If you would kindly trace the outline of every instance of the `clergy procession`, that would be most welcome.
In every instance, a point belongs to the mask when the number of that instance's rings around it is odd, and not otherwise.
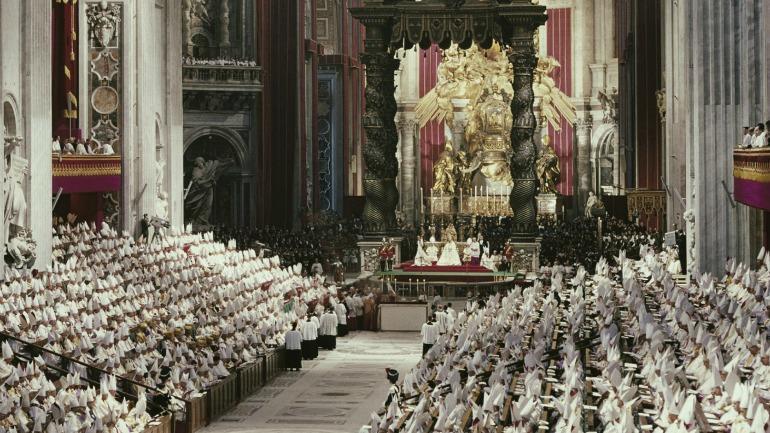
[[[253,250],[237,250],[234,240],[226,245],[212,241],[211,234],[171,233],[158,242],[136,241],[125,233],[121,235],[105,224],[97,231],[95,225],[60,225],[54,241],[57,261],[43,272],[11,270],[0,290],[0,338],[3,342],[0,363],[0,432],[135,432],[145,430],[156,415],[170,411],[179,419],[185,418],[185,402],[200,396],[239,367],[255,362],[261,356],[284,344],[291,355],[304,336],[306,360],[317,355],[316,335],[323,340],[322,347],[333,349],[339,322],[335,313],[323,314],[319,327],[316,316],[303,323],[301,335],[290,332],[310,308],[333,299],[328,308],[338,308],[344,325],[346,310],[336,303],[336,287],[325,287],[318,278],[302,277],[301,264],[282,269],[278,257],[263,258]],[[287,368],[299,368],[300,357],[289,357]]]
[[[673,433],[721,431],[748,433],[770,432],[770,342],[766,328],[770,322],[770,254],[762,249],[755,266],[727,260],[725,278],[717,279],[710,273],[693,273],[691,282],[668,272],[669,255],[643,245],[639,260],[628,259],[624,250],[610,262],[601,257],[592,276],[582,265],[544,267],[532,285],[472,298],[443,333],[431,319],[422,328],[424,355],[421,361],[398,381],[396,371],[387,370],[387,378],[392,384],[382,409],[371,414],[371,421],[360,432],[510,432],[638,432]]]

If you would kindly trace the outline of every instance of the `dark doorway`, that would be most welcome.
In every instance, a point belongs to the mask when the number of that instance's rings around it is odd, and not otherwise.
[[[231,159],[236,163],[218,179],[214,189],[213,205],[209,220],[212,225],[223,225],[232,227],[244,225],[243,212],[243,207],[250,207],[249,195],[244,194],[244,188],[242,184],[242,162],[234,147],[227,138],[215,134],[209,134],[195,140],[186,150],[184,156],[185,192],[189,186],[194,158],[201,157],[207,161],[224,160]]]

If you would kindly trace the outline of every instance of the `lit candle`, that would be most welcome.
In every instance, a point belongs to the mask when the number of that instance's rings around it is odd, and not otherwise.
[[[424,196],[423,187],[420,187],[420,212],[421,214],[424,213]]]

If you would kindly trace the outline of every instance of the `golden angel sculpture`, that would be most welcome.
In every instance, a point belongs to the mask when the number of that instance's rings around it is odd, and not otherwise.
[[[491,80],[497,82],[498,86],[510,97],[514,94],[509,77],[512,77],[512,66],[498,44],[494,43],[488,50],[481,49],[474,44],[469,48],[463,51],[454,45],[442,52],[442,60],[437,70],[437,83],[435,87],[420,99],[415,109],[416,116],[421,128],[433,120],[442,121],[450,126],[454,119],[454,106],[451,100],[468,100],[465,111],[472,111],[477,104],[484,91],[484,87]]]
[[[547,57],[538,59],[533,82],[533,89],[536,99],[539,100],[539,107],[541,114],[554,129],[557,132],[561,130],[560,121],[562,117],[573,126],[576,120],[576,112],[575,107],[570,98],[558,88],[555,81],[551,76],[552,72],[562,65],[554,58],[549,56]]]
[[[537,174],[540,182],[540,192],[546,194],[553,194],[557,192],[556,186],[560,181],[560,174],[559,159],[555,152],[549,143],[550,139],[546,135],[543,139],[541,152],[536,163]]]
[[[455,187],[457,176],[458,176],[454,153],[451,144],[446,144],[445,149],[440,155],[433,167],[434,181],[433,192],[437,194],[442,194],[453,195],[455,192]]]
[[[414,110],[421,128],[434,119],[444,123],[445,144],[449,147],[463,151],[462,160],[453,167],[455,182],[462,182],[460,188],[467,189],[477,171],[481,173],[481,178],[474,182],[503,194],[513,184],[508,163],[512,152],[510,137],[512,118],[510,103],[513,97],[512,79],[513,75],[512,66],[499,44],[495,43],[488,49],[482,49],[475,45],[463,51],[454,45],[442,52],[442,61],[437,70],[438,79],[436,86],[421,99]],[[541,114],[553,128],[559,132],[561,117],[572,124],[576,121],[575,109],[568,96],[559,90],[550,74],[561,65],[552,56],[538,60],[533,83],[533,89]],[[465,145],[454,146],[452,128],[454,124],[456,107],[466,113],[467,124],[464,131]],[[455,191],[455,186],[446,186],[447,178],[443,174],[448,163],[446,150],[434,166],[434,171],[441,170],[441,177],[436,172],[434,189],[438,191]]]

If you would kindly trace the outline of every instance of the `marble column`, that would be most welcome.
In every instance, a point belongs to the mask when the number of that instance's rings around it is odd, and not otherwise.
[[[3,73],[3,69],[0,63],[0,119],[4,119],[4,105],[2,95],[6,95],[6,91],[4,88]],[[4,143],[5,138],[3,124],[0,122],[0,143]],[[0,224],[0,239],[5,239],[5,224]],[[0,253],[4,258],[5,254],[5,242],[0,242]],[[4,176],[0,176],[0,191],[5,191]],[[3,49],[3,45],[0,41],[0,62],[6,54]],[[1,1],[0,4],[0,23],[3,23],[3,6]],[[2,169],[2,173],[5,173],[5,160],[4,157],[0,163],[0,169]],[[4,222],[4,206],[2,211],[0,211],[0,216],[2,216]],[[4,29],[0,28],[0,37],[4,37],[3,32]],[[4,273],[0,276],[0,280],[4,279]]]
[[[574,83],[572,96],[578,100],[576,105],[588,103],[582,100],[591,96],[591,72],[589,67],[594,61],[594,32],[589,30],[594,28],[594,0],[581,0],[575,2],[574,11],[574,29],[586,29],[573,32],[574,42],[574,51],[576,55],[573,60],[573,73]],[[578,110],[586,108],[578,106]]]
[[[139,74],[130,72],[137,70],[140,59],[134,53],[139,53],[141,37],[141,33],[137,27],[139,2],[128,1],[122,3],[122,46],[121,53],[122,63],[123,85],[120,99],[122,111],[120,122],[122,137],[121,155],[122,165],[122,178],[120,219],[122,228],[133,235],[137,233],[140,227],[141,214],[137,215],[137,197],[142,197],[138,194],[137,187],[141,182],[139,172],[141,165],[141,154],[136,145],[142,138],[139,129],[133,126],[139,124],[137,99],[142,87]],[[152,194],[145,191],[141,194]]]
[[[399,200],[399,194],[395,179],[398,173],[398,163],[396,157],[398,137],[394,118],[397,110],[397,106],[394,95],[394,74],[399,62],[388,52],[390,30],[383,19],[366,17],[359,20],[366,26],[365,52],[361,55],[362,61],[366,66],[365,110],[362,123],[366,138],[364,149],[364,161],[366,167],[363,180],[365,199],[363,218],[367,234],[375,234],[388,233],[396,228],[395,210]]]
[[[23,42],[22,69],[23,73],[22,108],[24,124],[24,145],[29,163],[29,174],[26,182],[28,225],[37,244],[36,249],[37,258],[35,266],[43,269],[50,263],[52,248],[51,218],[52,212],[52,170],[51,147],[52,104],[51,59],[52,42],[51,35],[52,2],[22,2]]]
[[[184,143],[183,137],[182,68],[179,63],[182,53],[184,40],[179,29],[183,24],[178,18],[182,5],[188,0],[175,0],[166,2],[167,11],[165,16],[167,41],[166,46],[166,93],[166,116],[167,140],[165,144],[165,159],[166,163],[165,184],[167,189],[169,222],[175,227],[181,228],[183,224],[183,196],[184,182],[183,165]]]
[[[467,145],[465,142],[465,130],[467,125],[467,121],[466,116],[464,112],[455,113],[455,120],[451,126],[453,145],[456,152],[463,149],[467,149]]]
[[[191,0],[181,0],[182,31],[181,36],[182,34],[183,56],[192,56],[193,52],[192,47],[193,49],[191,38],[191,17],[192,9]]]
[[[762,96],[764,92],[762,47],[765,43],[761,35],[760,26],[766,1],[760,0],[747,0],[739,2],[726,2],[719,0],[703,0],[696,5],[691,2],[668,0],[663,10],[672,30],[665,40],[672,45],[666,49],[683,59],[667,65],[666,88],[674,101],[666,101],[670,109],[667,120],[670,129],[679,129],[679,121],[683,122],[687,167],[687,206],[694,214],[693,239],[695,243],[697,269],[723,273],[723,261],[728,255],[743,261],[751,261],[753,257],[742,257],[743,243],[748,241],[750,225],[738,212],[739,205],[734,207],[730,194],[732,190],[732,148],[740,141],[743,123],[762,121]],[[725,16],[731,18],[731,25],[724,25]],[[672,145],[676,145],[677,136],[668,135],[673,138]]]
[[[597,195],[599,194],[598,187],[592,180],[596,178],[591,167],[591,134],[593,121],[589,112],[583,117],[578,119],[575,126],[577,139],[576,148],[576,164],[577,186],[578,190],[576,195],[578,203],[578,208],[581,214],[589,192],[594,190]]]
[[[574,50],[576,54],[573,60],[574,85],[572,95],[578,121],[575,126],[577,139],[575,150],[577,155],[575,171],[577,178],[575,183],[576,189],[574,193],[581,213],[589,192],[597,187],[591,182],[594,177],[591,167],[591,127],[590,100],[593,89],[592,83],[593,79],[591,66],[594,62],[594,31],[574,31]],[[583,0],[575,2],[574,17],[574,29],[594,29],[594,0]]]
[[[230,46],[231,48],[229,28],[230,16],[228,0],[221,0],[220,4],[218,29],[219,37],[219,43],[218,41],[220,56],[228,56],[230,53]]]
[[[414,110],[419,98],[419,53],[415,50],[410,49],[406,50],[400,50],[397,56],[401,57],[397,78],[398,86],[394,95],[398,103],[400,138],[400,157],[401,163],[399,172],[400,182],[401,209],[405,214],[408,223],[415,224],[419,221],[420,209],[419,205],[420,169],[419,163],[420,153],[419,134]]]
[[[136,99],[133,103],[136,108],[137,123],[135,133],[138,140],[132,143],[135,152],[134,165],[134,195],[126,197],[125,201],[135,208],[132,214],[137,216],[135,222],[129,227],[137,234],[141,228],[140,222],[144,214],[155,217],[156,187],[156,116],[157,110],[155,94],[162,90],[163,79],[158,72],[157,65],[162,63],[165,46],[157,47],[159,34],[165,33],[165,29],[156,28],[155,12],[156,7],[154,2],[136,2],[135,42],[137,47],[136,51],[145,54],[137,57],[135,61],[137,76],[146,78],[137,84]],[[133,125],[124,125],[125,129],[133,128]]]
[[[413,223],[417,220],[416,200],[420,200],[416,193],[415,176],[416,157],[415,146],[415,140],[417,124],[412,111],[411,115],[403,113],[399,123],[400,137],[401,135],[400,146],[401,161],[400,180],[400,189],[401,207],[406,219],[406,222]]]

